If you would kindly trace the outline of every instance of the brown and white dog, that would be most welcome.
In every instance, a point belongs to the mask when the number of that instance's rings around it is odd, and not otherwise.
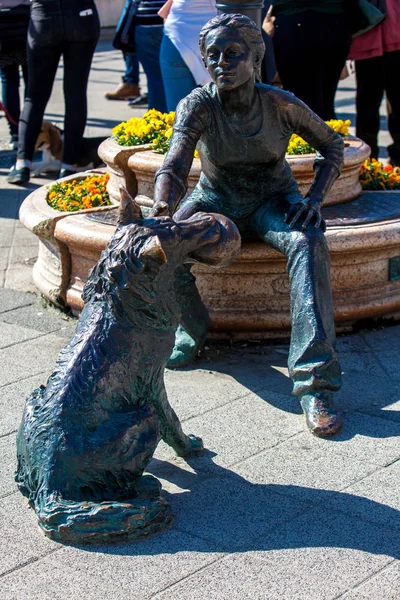
[[[32,164],[31,176],[37,176],[43,173],[50,172],[56,172],[60,171],[63,152],[63,131],[51,122],[44,120],[35,146],[35,151],[42,151],[42,160]],[[77,162],[78,167],[76,171],[84,171],[101,166],[103,164],[97,153],[98,145],[107,138],[101,137],[94,138],[83,138],[82,145],[82,152],[81,156]]]

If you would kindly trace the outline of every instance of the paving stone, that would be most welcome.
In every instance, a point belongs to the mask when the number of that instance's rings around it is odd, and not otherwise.
[[[38,527],[36,517],[33,510],[28,507],[27,500],[18,492],[0,500],[0,529],[1,533],[0,556],[0,575],[18,568],[24,564],[60,548],[58,544],[49,540]],[[1,597],[5,600],[8,597],[0,592]]]
[[[356,353],[365,352],[370,352],[370,349],[365,340],[361,335],[358,334],[354,335],[338,335],[336,341],[336,350],[340,358],[346,352]]]
[[[250,550],[260,536],[265,535],[280,523],[292,518],[296,515],[309,509],[310,505],[297,499],[277,494],[273,491],[272,486],[252,484],[244,478],[223,469],[218,476],[198,480],[191,486],[189,491],[166,495],[176,516],[176,526],[183,531],[215,543],[219,551]]]
[[[4,437],[0,438],[0,499],[16,491],[17,487],[14,480],[14,474],[16,467],[16,434],[11,434]]]
[[[148,600],[152,595],[218,559],[221,555],[213,550],[212,546],[201,540],[192,538],[172,528],[146,540],[129,544],[89,548],[62,548],[56,552],[5,577],[0,580],[0,597],[5,600],[58,600],[85,598],[100,600]]]
[[[18,220],[18,212],[19,206],[20,190],[12,187],[4,180],[2,180],[1,202],[0,205],[0,218],[6,220],[10,221],[14,225],[13,221]]]
[[[400,561],[394,561],[377,574],[370,578],[355,589],[348,592],[341,596],[339,600],[398,600],[400,591]]]
[[[343,374],[343,386],[334,396],[334,402],[337,407],[344,411],[364,410],[374,406],[382,407],[389,405],[398,400],[399,396],[399,387],[398,383],[390,379],[389,376],[376,376],[361,372],[348,371]]]
[[[341,432],[329,441],[305,434],[302,437],[302,448],[312,451],[318,448],[327,455],[331,454],[333,458],[337,455],[382,466],[388,465],[400,458],[400,446],[399,439],[400,429],[397,423],[360,413],[344,415],[344,424]]]
[[[343,352],[338,355],[341,364],[343,379],[353,377],[357,374],[362,374],[365,376],[374,376],[378,378],[388,378],[387,374],[380,364],[373,352],[370,350],[366,349],[362,351]]]
[[[224,466],[229,466],[276,444],[304,430],[304,420],[302,416],[290,414],[274,407],[255,394],[251,393],[242,398],[208,412],[204,415],[190,419],[185,424],[184,428],[187,433],[192,433],[202,438],[205,445],[208,449],[216,453],[215,463]],[[166,458],[173,455],[173,451],[165,446],[167,453],[161,455],[161,448],[157,456],[161,458]],[[275,396],[271,392],[271,397]]]
[[[0,215],[0,229],[1,233],[0,238],[0,247],[4,248],[5,247],[11,247],[13,239],[14,231],[14,222],[12,219],[2,218]]]
[[[33,280],[32,268],[35,260],[24,263],[15,263],[7,269],[4,282],[5,287],[15,290],[37,294],[39,291]]]
[[[0,288],[0,314],[11,310],[30,305],[36,302],[37,296],[33,294],[16,291],[10,289]]]
[[[7,247],[0,247],[0,270],[6,270],[8,266],[9,261],[10,249]]]
[[[221,405],[228,403],[249,393],[248,388],[235,380],[232,376],[220,372],[200,369],[194,369],[189,371],[165,370],[165,383],[169,400],[182,421],[186,420],[196,415],[204,413]]]
[[[26,399],[31,392],[40,385],[46,383],[46,373],[41,374],[21,380],[3,387],[0,391],[0,436],[16,431],[20,424]]]
[[[20,221],[17,220],[13,236],[13,240],[12,249],[16,256],[20,247],[23,252],[26,248],[30,248],[32,252],[36,247],[36,253],[37,255],[39,243],[37,236],[23,226]]]
[[[384,368],[391,378],[398,381],[400,378],[400,337],[398,333],[398,327],[388,327],[379,331],[365,332],[364,337],[367,343]]]
[[[258,346],[254,348],[246,348],[231,354],[225,347],[219,357],[215,357],[212,352],[209,353],[213,359],[208,363],[208,367],[215,371],[230,375],[238,382],[252,391],[262,395],[269,392],[275,392],[289,398],[289,405],[293,386],[288,376],[287,367],[288,347],[282,345],[280,348],[274,347],[268,347],[262,348]],[[206,359],[199,362],[199,366],[205,365]]]
[[[2,320],[8,323],[13,323],[35,329],[39,331],[48,332],[53,332],[58,330],[63,326],[65,326],[65,316],[62,312],[50,307],[44,306],[37,302],[38,303],[8,311],[2,315]]]
[[[386,400],[384,406],[379,406],[379,403],[377,402],[370,406],[360,408],[359,411],[369,414],[385,419],[399,423],[400,423],[400,400],[387,404]],[[395,394],[395,398],[400,398],[400,392],[399,390],[396,396]]]
[[[0,345],[0,349],[5,348],[14,344],[31,339],[33,339],[44,335],[44,331],[37,331],[37,330],[19,326],[15,324],[10,324],[2,321],[2,317],[0,314],[0,326],[1,330]]]
[[[373,525],[368,532],[364,524],[341,514],[333,514],[320,509],[311,514],[307,512],[287,522],[261,538],[257,546],[248,546],[246,552],[231,554],[186,579],[169,589],[156,595],[154,600],[186,600],[191,597],[200,600],[245,600],[333,600],[341,593],[356,585],[375,572],[379,571],[399,553],[398,540],[388,538],[386,531]],[[377,596],[374,600],[384,600],[383,596]]]
[[[38,338],[26,341],[16,345],[0,350],[0,377],[1,387],[40,373],[50,374],[53,369],[60,350],[65,344],[65,340],[53,334],[48,334]]]
[[[397,462],[385,468],[380,469],[361,480],[353,483],[344,489],[345,493],[328,497],[326,501],[333,509],[343,511],[347,514],[352,514],[363,520],[375,523],[379,523],[391,530],[397,530],[396,536],[399,536],[400,530],[400,461]]]
[[[325,439],[326,448],[316,440],[308,433],[304,433],[290,439],[268,450],[250,458],[233,467],[234,471],[255,483],[279,486],[278,491],[311,502],[318,502],[323,500],[322,490],[338,491],[342,490],[358,480],[377,470],[377,465],[335,453],[329,446],[335,442]]]
[[[29,267],[32,269],[33,266],[36,261],[38,254],[38,244],[28,244],[30,245],[15,244],[15,239],[13,245],[10,250],[10,262],[13,266],[21,264],[21,265]],[[31,232],[27,231],[32,235]]]

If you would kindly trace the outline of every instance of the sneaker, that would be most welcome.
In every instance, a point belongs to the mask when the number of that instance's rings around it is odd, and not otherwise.
[[[143,94],[136,98],[129,101],[129,106],[134,108],[145,105],[148,105],[148,96],[147,94]]]
[[[140,96],[140,89],[137,84],[127,83],[123,81],[117,87],[114,91],[106,93],[105,97],[110,100],[127,100],[134,99]]]
[[[20,185],[24,185],[29,182],[30,178],[30,170],[27,166],[17,170],[14,166],[6,177],[6,181],[11,184]]]

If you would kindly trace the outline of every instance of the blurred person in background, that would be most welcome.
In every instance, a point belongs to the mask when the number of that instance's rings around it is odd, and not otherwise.
[[[160,62],[166,97],[167,111],[174,111],[179,101],[189,94],[195,87],[203,85],[210,81],[210,77],[204,65],[201,55],[198,41],[201,28],[212,18],[217,14],[215,0],[168,0],[159,13],[164,19],[164,33],[161,45]]]
[[[28,31],[27,55],[28,73],[28,87],[24,106],[19,123],[19,139],[17,161],[7,177],[9,183],[23,185],[29,181],[31,165],[36,141],[40,131],[46,106],[50,97],[60,58],[63,56],[64,70],[63,78],[65,105],[64,134],[64,147],[60,177],[76,172],[82,149],[82,140],[87,118],[87,86],[91,63],[100,32],[100,25],[97,10],[93,0],[33,0]]]
[[[371,148],[371,157],[378,159],[379,152],[378,141],[378,135],[380,127],[380,105],[385,92],[388,106],[388,127],[393,143],[387,147],[390,163],[394,166],[400,166],[400,87],[398,81],[398,74],[400,70],[400,0],[386,0],[386,17],[379,25],[355,38],[352,43],[349,58],[355,61],[356,83],[357,87],[356,98],[356,135],[368,144]]]
[[[110,100],[130,100],[138,98],[141,94],[139,84],[139,63],[135,52],[123,52],[123,56],[125,63],[125,72],[119,85],[111,92],[106,92],[105,97]]]
[[[136,0],[137,4],[137,10],[134,22],[134,34],[135,46],[138,60],[143,67],[145,73],[147,78],[148,90],[148,105],[149,109],[155,109],[165,113],[167,109],[165,94],[160,65],[160,50],[163,33],[163,19],[157,14],[164,4],[164,0]],[[129,105],[135,105],[135,100],[132,100]]]
[[[30,7],[30,0],[5,0],[0,3],[0,74],[2,86],[2,103],[5,111],[10,133],[10,145],[13,150],[17,150],[18,136],[18,124],[20,116],[20,95],[19,91],[20,79],[20,66],[26,87],[27,81],[26,50],[26,44]]]
[[[135,21],[139,0],[126,0],[120,15],[113,42],[113,47],[122,51],[125,63],[125,72],[120,83],[114,91],[105,93],[105,97],[110,100],[132,100],[138,105],[148,101],[140,94],[139,79],[139,64],[136,52],[134,32]]]
[[[272,0],[272,9],[271,16],[274,17],[273,45],[277,70],[284,89],[290,91],[304,102],[323,120],[335,119],[334,99],[340,76],[349,52],[351,43],[352,25],[349,16],[350,3],[346,0]]]

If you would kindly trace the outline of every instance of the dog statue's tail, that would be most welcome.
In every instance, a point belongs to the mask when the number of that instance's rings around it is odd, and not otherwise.
[[[56,541],[71,544],[94,544],[144,537],[162,530],[172,522],[173,516],[170,512],[170,506],[161,495],[155,498],[136,498],[125,502],[115,501],[105,501],[100,503],[90,502],[75,502],[57,498],[51,495],[43,505],[42,502],[35,503],[35,510],[37,514],[40,526],[48,537]]]

